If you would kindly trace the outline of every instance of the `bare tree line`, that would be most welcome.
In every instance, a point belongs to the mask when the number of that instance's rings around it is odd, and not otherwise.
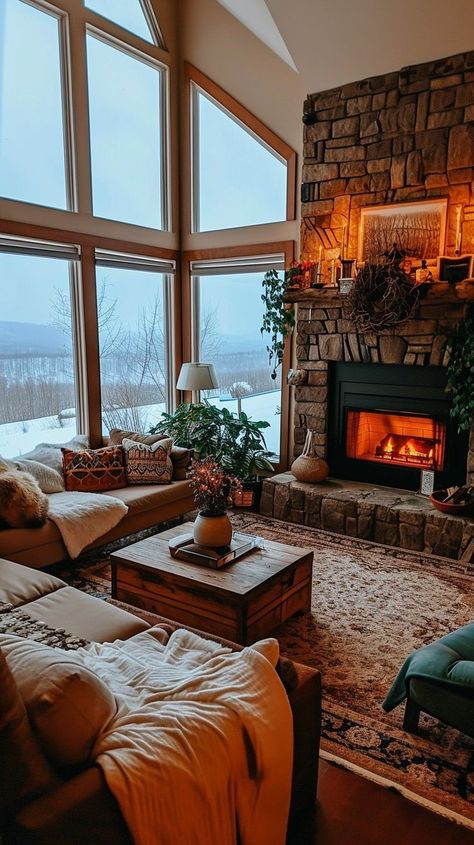
[[[101,363],[103,420],[107,428],[120,427],[135,430],[143,429],[149,420],[146,406],[165,403],[167,370],[166,355],[166,341],[161,292],[158,287],[152,302],[141,310],[138,321],[133,327],[125,326],[118,316],[117,300],[110,295],[109,285],[105,279],[99,288],[97,300]],[[75,406],[74,373],[74,360],[72,355],[54,353],[29,356],[19,352],[8,356],[0,364],[0,423],[16,422],[45,417],[57,417],[62,422],[62,411]],[[200,323],[200,359],[213,361],[220,374],[220,393],[231,393],[232,384],[238,381],[248,382],[254,394],[275,389],[275,383],[271,380],[265,354],[222,352],[216,310],[202,312]],[[63,333],[67,342],[71,341],[71,304],[68,296],[58,289],[52,304],[54,319],[52,325]]]
[[[37,379],[28,379],[21,382],[9,383],[5,377],[0,377],[0,423],[6,423],[30,420],[38,418],[58,415],[62,409],[68,408],[74,405],[74,384],[55,381],[49,381],[43,378]]]

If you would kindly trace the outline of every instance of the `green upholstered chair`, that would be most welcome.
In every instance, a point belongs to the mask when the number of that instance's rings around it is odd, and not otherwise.
[[[421,710],[466,734],[474,739],[474,623],[470,623],[415,652],[405,661],[383,704],[383,708],[388,712],[407,699],[404,718],[404,728],[411,732],[416,731]]]

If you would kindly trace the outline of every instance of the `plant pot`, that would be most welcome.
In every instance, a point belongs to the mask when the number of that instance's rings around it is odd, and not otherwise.
[[[303,482],[314,483],[325,480],[329,473],[329,468],[327,463],[323,459],[316,456],[306,455],[300,455],[293,463],[290,470],[297,480]]]
[[[232,538],[232,526],[228,514],[224,514],[216,516],[209,516],[199,513],[195,521],[193,529],[193,535],[195,543],[199,545],[213,547],[229,546]]]
[[[308,429],[302,454],[296,458],[291,467],[291,472],[299,482],[315,483],[326,479],[329,473],[329,467],[325,460],[316,455],[313,443],[313,432]]]
[[[262,488],[262,481],[260,480],[248,481],[243,482],[242,486],[242,490],[234,494],[233,499],[233,503],[234,507],[240,507],[252,509],[254,511],[258,512]]]

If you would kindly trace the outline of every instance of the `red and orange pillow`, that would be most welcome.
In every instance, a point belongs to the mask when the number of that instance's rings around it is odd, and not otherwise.
[[[78,451],[62,448],[63,460],[63,470],[66,491],[87,492],[97,493],[115,490],[130,485],[155,484],[169,484],[173,476],[173,464],[171,458],[173,442],[171,438],[161,439],[151,444],[124,438],[121,445],[111,445],[103,448]]]
[[[121,488],[127,485],[126,473],[123,450],[121,446],[109,446],[98,449],[87,449],[80,451],[74,451],[62,447],[63,461],[63,470],[66,491],[89,492],[102,492]]]

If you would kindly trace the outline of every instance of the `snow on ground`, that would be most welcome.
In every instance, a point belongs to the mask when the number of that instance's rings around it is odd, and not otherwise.
[[[8,459],[31,451],[39,442],[62,443],[69,441],[76,433],[75,417],[67,417],[60,426],[57,415],[38,419],[0,425],[0,455]],[[271,425],[264,433],[267,449],[278,454],[280,435],[280,414],[278,409],[280,404],[280,392],[279,390],[242,398],[242,410],[254,420],[267,420]],[[143,414],[146,430],[156,423],[165,408],[164,403],[144,406],[140,410]],[[220,408],[226,407],[233,412],[237,412],[237,401],[225,398],[219,399],[213,398],[211,402]]]

